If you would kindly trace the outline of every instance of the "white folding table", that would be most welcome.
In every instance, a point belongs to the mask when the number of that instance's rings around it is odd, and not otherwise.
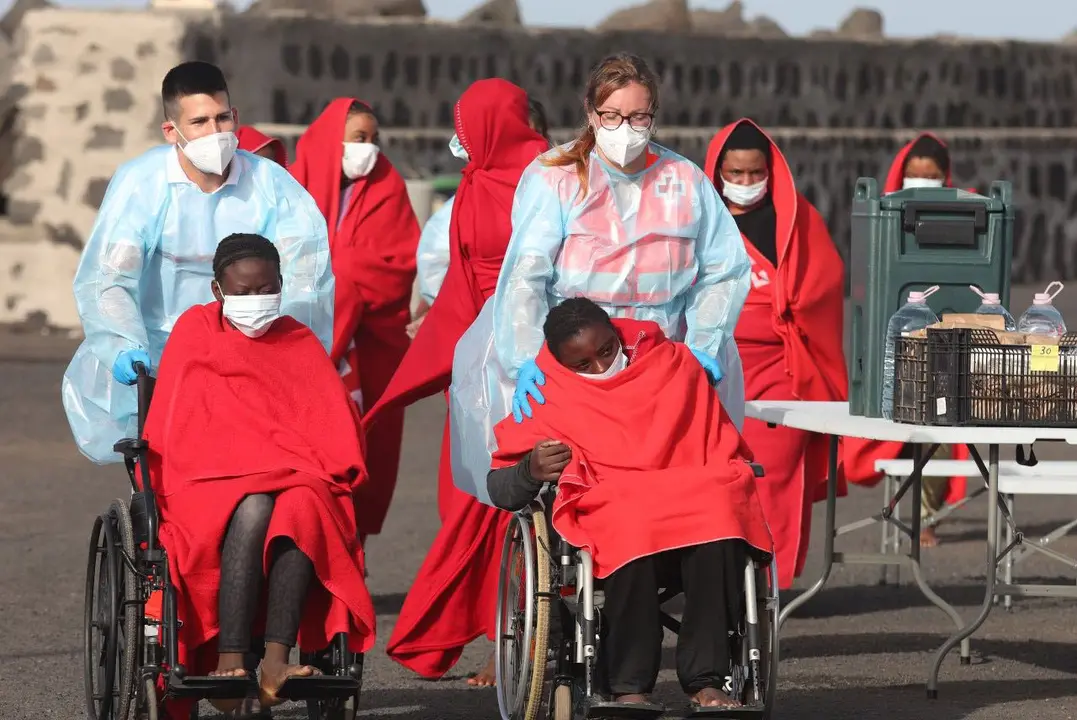
[[[786,606],[779,617],[779,628],[792,612],[818,594],[826,584],[835,564],[908,564],[922,593],[953,620],[958,629],[937,652],[927,683],[928,698],[937,698],[938,675],[946,655],[959,644],[962,664],[970,664],[969,638],[988,618],[995,595],[1077,597],[1077,585],[996,585],[997,564],[1015,547],[1013,542],[999,555],[999,512],[1009,515],[1005,503],[999,503],[999,446],[1029,445],[1042,441],[1059,441],[1077,445],[1077,428],[985,427],[948,427],[899,424],[885,419],[852,416],[845,402],[752,401],[746,404],[746,416],[768,423],[830,436],[822,574],[809,589]],[[982,607],[974,619],[966,624],[958,612],[934,592],[924,579],[920,565],[920,515],[918,505],[920,499],[922,470],[940,444],[962,444],[967,446],[987,486],[988,508],[986,588]],[[836,529],[837,478],[839,441],[842,437],[898,442],[916,445],[916,454],[913,471],[879,515]],[[854,554],[834,552],[835,537],[879,521],[892,522],[911,538],[909,555],[875,554]],[[892,514],[904,493],[910,490],[917,504],[907,527]],[[985,465],[976,446],[988,445],[988,458]]]

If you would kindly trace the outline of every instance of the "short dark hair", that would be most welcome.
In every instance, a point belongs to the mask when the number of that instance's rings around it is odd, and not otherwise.
[[[547,345],[555,358],[559,358],[559,348],[561,344],[575,336],[585,328],[594,325],[604,325],[614,329],[612,321],[608,313],[590,299],[583,297],[568,298],[549,311],[543,326],[543,330]]]
[[[347,115],[349,117],[356,115],[369,115],[378,121],[378,116],[372,107],[358,100],[353,100],[349,108]]]
[[[165,76],[162,82],[161,97],[165,117],[174,120],[178,117],[178,101],[184,97],[200,94],[212,95],[222,92],[228,94],[228,88],[222,71],[216,66],[210,63],[199,61],[190,61],[173,67]]]
[[[272,242],[261,235],[250,233],[234,233],[222,240],[216,250],[212,266],[215,279],[219,282],[225,270],[231,265],[240,260],[248,258],[258,258],[268,261],[276,267],[278,277],[281,273],[281,263],[278,250]]]
[[[924,133],[911,146],[905,160],[905,166],[913,158],[925,158],[933,160],[944,174],[948,174],[950,170],[950,153],[946,146],[930,135]]]
[[[549,125],[547,116],[543,104],[533,97],[529,97],[529,116],[530,122],[533,128],[549,141]]]

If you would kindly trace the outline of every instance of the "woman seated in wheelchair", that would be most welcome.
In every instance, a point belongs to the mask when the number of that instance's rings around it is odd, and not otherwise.
[[[273,243],[259,235],[237,234],[222,240],[214,256],[212,290],[216,302],[192,307],[179,317],[165,347],[143,435],[149,446],[150,472],[159,503],[161,543],[168,555],[169,571],[177,592],[180,659],[192,675],[245,676],[244,655],[252,649],[252,636],[264,635],[265,653],[260,669],[259,687],[263,708],[280,702],[275,695],[287,678],[317,674],[311,666],[289,665],[289,652],[299,639],[304,649],[323,650],[337,633],[348,632],[352,651],[364,652],[373,644],[375,616],[364,578],[362,550],[357,541],[352,492],[367,477],[357,437],[358,417],[338,374],[315,335],[297,320],[280,315],[281,291],[280,257]],[[219,709],[234,709],[230,701]]]
[[[659,590],[675,585],[684,589],[685,605],[675,660],[680,684],[697,708],[722,708],[741,704],[725,691],[734,658],[731,637],[745,618],[744,571],[748,555],[767,563],[773,546],[756,491],[750,453],[722,406],[703,369],[686,346],[666,339],[656,323],[611,318],[599,306],[584,298],[572,298],[551,310],[544,325],[546,343],[537,360],[547,379],[542,389],[546,402],[534,408],[534,417],[518,425],[511,417],[494,428],[498,446],[487,482],[491,500],[502,509],[518,512],[534,500],[544,483],[558,483],[551,524],[568,543],[592,553],[595,578],[604,579],[603,638],[598,655],[599,690],[616,703],[646,703],[659,673],[663,632],[660,622]]]

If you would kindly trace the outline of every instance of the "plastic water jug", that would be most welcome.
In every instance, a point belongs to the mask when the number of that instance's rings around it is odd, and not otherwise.
[[[1047,286],[1044,292],[1035,294],[1033,303],[1022,315],[1017,325],[1017,331],[1022,333],[1060,337],[1068,331],[1061,314],[1053,304],[1053,300],[1061,291],[1064,287],[1062,283],[1056,281]]]
[[[974,285],[969,285],[970,289],[981,297],[982,303],[974,314],[983,315],[997,315],[1003,317],[1006,331],[1015,331],[1017,326],[1013,317],[1005,307],[1001,303],[1000,296],[996,293],[986,293]]]
[[[913,291],[909,293],[907,301],[890,319],[887,329],[883,374],[882,405],[883,417],[891,420],[893,416],[893,399],[896,338],[909,336],[913,332],[926,328],[938,322],[938,318],[927,304],[927,298],[939,290],[939,286],[933,286],[922,292]]]

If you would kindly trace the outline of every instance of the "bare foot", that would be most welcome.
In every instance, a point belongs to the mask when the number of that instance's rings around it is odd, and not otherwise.
[[[230,653],[221,655],[217,669],[209,673],[209,677],[246,677],[248,673],[243,666],[243,654]],[[232,712],[240,708],[243,703],[243,699],[220,699],[211,701],[211,705],[222,713]]]
[[[467,680],[468,685],[475,687],[494,687],[496,684],[496,675],[495,656],[492,652],[485,666],[477,673]]]
[[[920,546],[926,548],[938,546],[940,541],[933,527],[921,528],[920,539]]]
[[[730,708],[743,706],[740,702],[734,699],[717,689],[708,687],[700,691],[691,697],[691,701],[701,707],[707,708],[712,707],[725,707]]]
[[[262,709],[282,704],[285,700],[277,698],[277,693],[287,680],[292,677],[308,677],[321,674],[319,670],[311,666],[305,665],[293,665],[282,663],[273,663],[263,661],[260,667],[260,675],[259,686],[260,690],[259,699]]]
[[[650,702],[644,694],[626,694],[624,695],[619,695],[614,697],[614,702],[626,704],[646,704]]]

